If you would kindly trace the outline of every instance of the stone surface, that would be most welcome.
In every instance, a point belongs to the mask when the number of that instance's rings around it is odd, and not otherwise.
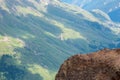
[[[106,49],[96,52],[88,54],[79,54],[71,57],[64,62],[60,68],[60,69],[57,74],[55,80],[120,80],[120,49],[115,49],[111,50],[107,49]]]

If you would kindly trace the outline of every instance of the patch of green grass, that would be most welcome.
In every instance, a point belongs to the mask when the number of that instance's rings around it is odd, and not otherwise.
[[[48,69],[36,64],[34,64],[30,65],[32,64],[28,65],[29,66],[28,69],[32,74],[39,74],[43,79],[44,80],[54,80],[55,76],[56,73],[52,71],[48,70]]]
[[[26,16],[26,15],[30,14],[35,16],[42,17],[44,15],[42,14],[38,11],[30,7],[28,7],[16,6],[18,14],[22,14]]]
[[[62,30],[62,33],[59,35],[62,36],[64,40],[71,39],[85,39],[85,37],[80,34],[81,33],[74,30],[67,27],[68,26],[54,20],[51,20],[51,23],[54,24],[54,25]]]
[[[0,36],[0,55],[7,54],[14,54],[14,52],[15,54],[14,49],[20,47],[21,48],[25,45],[23,41],[19,39],[10,37],[8,36]]]
[[[8,12],[9,12],[9,10],[7,6],[8,5],[6,5],[4,0],[0,0],[0,4],[2,9]]]

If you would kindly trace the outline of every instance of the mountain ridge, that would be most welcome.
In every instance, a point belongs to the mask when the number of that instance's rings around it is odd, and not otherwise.
[[[71,4],[76,5],[88,11],[93,11],[91,10],[97,9],[101,10],[109,15],[111,19],[115,22],[120,22],[118,17],[113,17],[117,15],[118,16],[120,15],[117,13],[120,13],[119,10],[118,9],[120,8],[120,0],[95,0],[97,1],[91,0],[62,0],[63,2]],[[116,14],[112,16],[112,13]],[[118,10],[118,12],[115,13],[115,11],[117,11]],[[102,5],[99,5],[100,4]]]

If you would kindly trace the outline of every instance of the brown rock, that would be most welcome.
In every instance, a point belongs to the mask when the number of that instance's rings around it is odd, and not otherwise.
[[[112,50],[106,49],[93,53],[89,54],[80,54],[73,56],[65,61],[62,65],[57,75],[56,74],[56,79],[54,80],[120,80],[120,49],[114,49]]]

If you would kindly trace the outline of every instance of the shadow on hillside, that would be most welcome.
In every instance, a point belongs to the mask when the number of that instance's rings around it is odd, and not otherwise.
[[[82,35],[86,37],[89,42],[79,39],[72,39],[64,41],[62,41],[57,38],[52,36],[45,33],[46,32],[53,34],[56,36],[58,36],[63,31],[61,29],[57,27],[53,24],[45,20],[44,17],[42,18],[35,16],[31,15],[23,16],[16,16],[8,13],[0,9],[1,14],[2,12],[3,18],[0,19],[0,34],[3,36],[10,36],[12,37],[22,39],[20,40],[24,41],[25,45],[23,48],[18,48],[14,49],[15,52],[20,53],[22,54],[21,59],[22,63],[25,65],[26,63],[31,64],[35,63],[40,65],[50,70],[56,71],[61,63],[70,56],[75,54],[76,53],[81,53],[95,51],[102,48],[100,47],[101,45],[104,49],[106,47],[113,48],[114,44],[111,44],[111,41],[113,41],[114,37],[116,41],[116,36],[112,34],[110,30],[109,29],[104,27],[96,22],[94,22],[88,21],[83,19],[81,15],[75,15],[71,13],[68,13],[58,8],[56,8],[49,6],[48,9],[48,14],[46,14],[44,13],[46,18],[47,17],[50,21],[51,19],[54,20],[61,22],[59,23],[65,24],[65,27],[70,28],[76,31],[81,33]],[[70,27],[66,25],[71,25]],[[91,43],[92,41],[93,45]],[[103,43],[101,42],[104,41]],[[54,14],[54,18],[53,16]],[[82,43],[82,47],[81,45]]]
[[[29,80],[27,79],[32,80],[40,80],[43,78],[41,77],[40,76],[40,75],[30,73],[27,69],[27,68],[22,65],[18,65],[15,59],[11,56],[7,55],[3,55],[0,60],[0,80]]]

